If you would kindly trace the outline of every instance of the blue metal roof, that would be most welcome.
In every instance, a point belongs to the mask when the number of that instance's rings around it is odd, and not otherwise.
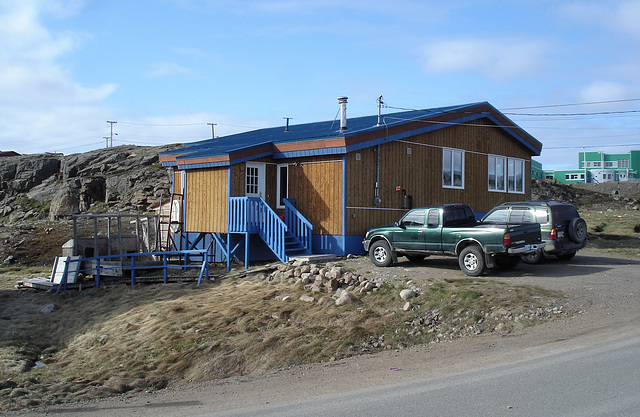
[[[197,142],[178,149],[161,153],[161,155],[181,155],[176,157],[176,161],[188,164],[187,159],[214,157],[232,154],[274,144],[278,144],[337,138],[345,138],[408,123],[415,120],[423,120],[450,113],[459,113],[467,109],[484,105],[489,105],[496,113],[502,114],[485,102],[427,109],[406,111],[386,114],[382,115],[381,125],[378,125],[378,115],[350,118],[347,122],[347,130],[341,131],[339,120],[317,122],[295,125],[290,125],[287,132],[284,126],[260,129]],[[469,112],[470,117],[474,113],[474,118],[491,116],[489,114]],[[502,125],[511,134],[517,137],[509,128],[516,125],[511,124],[511,126]],[[175,165],[175,163],[164,163],[168,165]],[[491,119],[501,124],[492,116]],[[343,154],[345,149],[341,148]]]

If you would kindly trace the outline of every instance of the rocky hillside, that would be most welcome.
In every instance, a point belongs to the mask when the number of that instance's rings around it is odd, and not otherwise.
[[[85,153],[65,156],[49,155],[28,155],[17,157],[3,158],[0,162],[0,223],[13,223],[26,220],[45,219],[55,220],[67,218],[73,214],[91,212],[146,212],[159,201],[161,195],[169,193],[170,185],[167,170],[160,165],[158,156],[159,152],[177,147],[177,145],[158,147],[142,147],[126,145],[112,148],[101,149]]]
[[[140,147],[127,145],[65,156],[47,155],[28,155],[0,159],[0,263],[19,263],[23,265],[50,265],[60,253],[62,244],[72,237],[72,229],[68,220],[74,213],[138,213],[149,212],[170,189],[169,175],[159,162],[158,153],[183,145],[169,145],[161,147]],[[639,210],[640,204],[640,183],[581,184],[570,186],[543,181],[533,181],[532,198],[536,200],[551,200],[572,202],[581,210],[588,207],[600,210],[611,207]]]

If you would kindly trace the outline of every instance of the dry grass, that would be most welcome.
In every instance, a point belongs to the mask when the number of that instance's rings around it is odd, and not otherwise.
[[[633,210],[628,210],[619,208],[602,210],[582,208],[580,211],[581,216],[587,221],[589,234],[589,247],[600,249],[605,253],[609,253],[628,256],[634,256],[640,254],[640,233],[635,231],[640,229],[640,212]]]
[[[376,292],[358,296],[353,302],[344,306],[336,306],[331,294],[310,292],[301,285],[285,281],[264,281],[256,277],[208,282],[199,287],[192,284],[143,285],[94,289],[57,295],[40,292],[9,289],[7,282],[15,282],[15,277],[3,275],[1,291],[0,368],[4,377],[0,384],[0,405],[5,410],[119,394],[125,392],[162,388],[169,384],[254,374],[298,364],[333,360],[383,349],[397,349],[413,345],[494,331],[500,322],[503,331],[551,319],[549,311],[560,303],[559,296],[535,288],[510,286],[493,280],[469,279],[427,279],[419,284],[419,296],[412,299],[413,309],[405,312],[398,293],[407,283],[389,283]],[[42,315],[39,308],[50,303],[55,304],[55,311]],[[302,294],[314,296],[315,302],[300,301]],[[47,366],[33,367],[38,360]]]

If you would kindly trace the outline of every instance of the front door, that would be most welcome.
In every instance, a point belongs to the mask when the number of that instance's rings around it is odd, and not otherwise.
[[[249,197],[259,197],[264,198],[265,194],[265,164],[263,163],[247,162],[246,166],[245,185],[245,195]]]

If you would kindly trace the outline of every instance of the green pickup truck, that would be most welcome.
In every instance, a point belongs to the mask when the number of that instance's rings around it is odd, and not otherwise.
[[[457,256],[461,270],[468,276],[478,276],[488,268],[513,269],[519,262],[521,256],[542,249],[546,244],[541,239],[540,226],[536,223],[522,224],[488,223],[478,222],[470,206],[461,204],[448,204],[439,206],[411,209],[394,226],[374,228],[368,231],[363,242],[364,248],[373,263],[377,266],[388,266],[397,261],[397,256],[404,256],[413,262],[419,262],[431,254]]]

